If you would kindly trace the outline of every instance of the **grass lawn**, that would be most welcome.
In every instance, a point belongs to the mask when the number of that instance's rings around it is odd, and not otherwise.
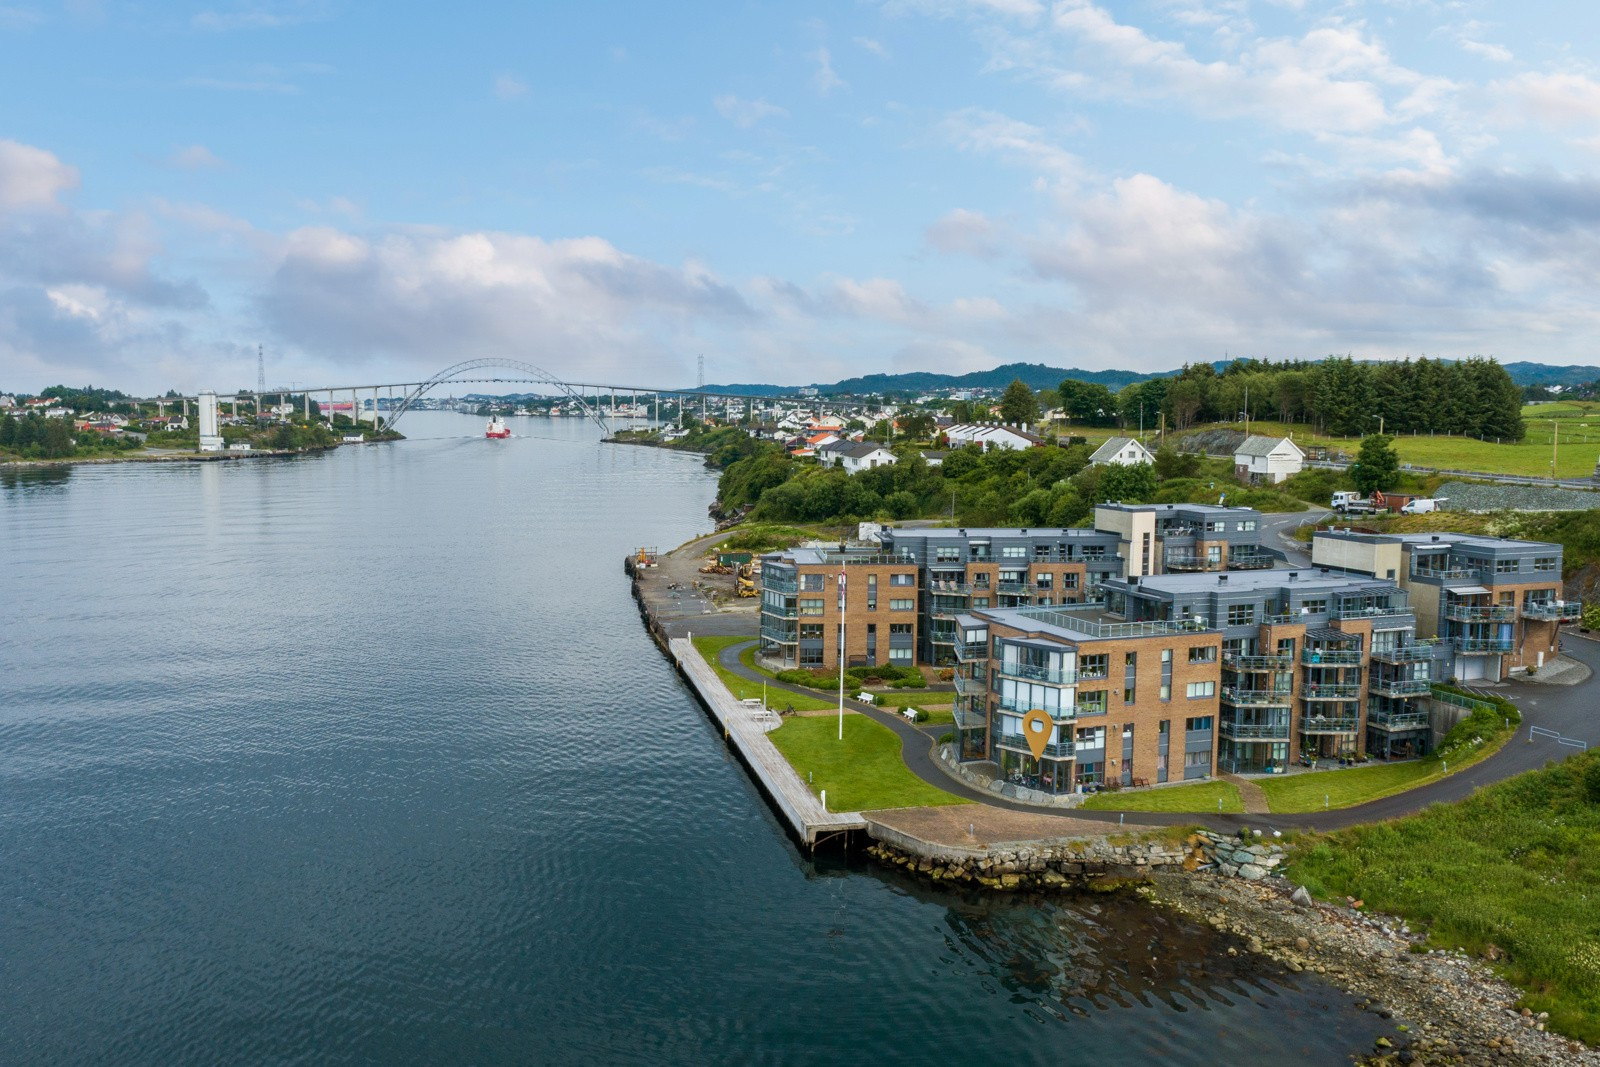
[[[1237,788],[1229,782],[1212,780],[1188,785],[1138,790],[1097,793],[1087,798],[1081,807],[1091,810],[1166,812],[1220,812],[1237,813],[1243,811],[1243,804]],[[1223,805],[1218,807],[1219,798]]]
[[[852,811],[964,803],[968,801],[923,782],[909,771],[902,760],[900,739],[893,731],[861,714],[845,716],[843,742],[838,739],[838,723],[832,718],[791,718],[768,736],[804,779],[809,775],[814,791],[827,790],[830,811]]]
[[[949,690],[938,691],[914,690],[870,691],[874,702],[880,706],[901,708],[909,706],[922,708],[929,705],[951,705],[955,698],[954,692]]]
[[[1451,757],[1446,762],[1434,757],[1399,763],[1384,763],[1254,780],[1267,795],[1270,812],[1276,813],[1304,813],[1324,810],[1324,797],[1328,798],[1328,809],[1349,807],[1409,790],[1447,776],[1442,763],[1449,762],[1451,774],[1471,766],[1499,749],[1515,732],[1506,730],[1501,737],[1460,758]]]
[[[1492,944],[1505,953],[1498,969],[1525,992],[1524,1005],[1534,1011],[1549,1011],[1551,1030],[1593,1043],[1600,1041],[1600,783],[1585,783],[1586,772],[1600,778],[1600,752],[1590,752],[1484,789],[1457,803],[1434,806],[1412,816],[1305,839],[1294,847],[1287,874],[1323,898],[1359,897],[1370,909],[1402,916],[1427,931],[1430,945],[1483,953]]]
[[[723,667],[718,658],[724,648],[751,640],[748,636],[697,636],[692,638],[692,643],[712,667],[718,676],[737,699],[761,698],[763,689],[761,683],[738,677]],[[796,711],[814,711],[837,707],[837,703],[769,687],[767,693],[769,706],[780,708],[792,705]]]

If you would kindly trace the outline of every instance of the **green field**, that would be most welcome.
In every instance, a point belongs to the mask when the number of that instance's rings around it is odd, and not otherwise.
[[[1267,795],[1269,810],[1275,813],[1303,813],[1324,810],[1325,797],[1329,809],[1348,807],[1395,794],[1444,777],[1439,760],[1418,760],[1400,763],[1389,763],[1260,779],[1255,781]]]
[[[1497,967],[1525,993],[1525,1006],[1550,1013],[1550,1029],[1592,1043],[1600,1041],[1600,752],[1590,752],[1484,789],[1456,804],[1434,806],[1405,819],[1358,827],[1302,841],[1293,852],[1287,873],[1320,897],[1341,901],[1347,894],[1364,900],[1368,909],[1401,916],[1427,931],[1429,944],[1485,954],[1491,945],[1505,955]]]
[[[828,808],[835,812],[967,803],[964,799],[927,784],[910,772],[902,760],[900,739],[892,730],[859,713],[844,718],[844,740],[838,740],[838,721],[830,717],[791,718],[768,736],[804,779],[810,781],[815,792],[827,791]]]
[[[764,693],[761,683],[742,678],[727,670],[719,661],[719,654],[724,648],[752,640],[747,636],[698,636],[692,638],[692,642],[736,699],[760,699]],[[826,710],[837,706],[836,701],[828,701],[768,686],[766,692],[769,706],[776,708],[792,707],[796,711]]]
[[[1229,782],[1213,780],[1188,785],[1132,791],[1101,792],[1087,798],[1082,805],[1083,809],[1096,810],[1162,812],[1211,812],[1238,813],[1244,810],[1238,789]]]

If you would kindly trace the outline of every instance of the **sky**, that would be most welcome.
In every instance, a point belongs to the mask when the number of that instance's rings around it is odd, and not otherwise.
[[[463,359],[511,357],[571,380],[686,387],[703,355],[708,382],[817,383],[868,372],[969,372],[1008,362],[1153,371],[1211,359],[1489,355],[1554,363],[1600,363],[1600,4],[1484,0],[842,0],[836,3],[361,3],[338,0],[163,2],[0,0],[0,389],[93,383],[139,392],[250,387],[264,345],[269,387],[412,381]]]

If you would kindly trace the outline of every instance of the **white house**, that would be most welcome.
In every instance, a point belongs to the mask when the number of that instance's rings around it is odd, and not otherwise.
[[[1043,439],[1022,429],[996,424],[955,424],[944,428],[943,432],[952,448],[976,444],[986,452],[992,449],[1023,450],[1045,444]]]
[[[1090,456],[1090,464],[1112,464],[1129,466],[1154,463],[1154,455],[1136,439],[1124,437],[1111,437]]]
[[[839,465],[852,474],[862,470],[896,464],[895,454],[883,446],[870,442],[852,444],[837,453]]]
[[[1276,484],[1304,468],[1305,453],[1289,439],[1252,434],[1244,440],[1233,453],[1237,477],[1248,480],[1253,484]]]

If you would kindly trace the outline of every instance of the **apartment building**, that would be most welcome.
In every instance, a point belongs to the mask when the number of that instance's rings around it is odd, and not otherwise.
[[[761,574],[760,634],[761,651],[786,667],[833,668],[839,664],[840,622],[844,623],[844,652],[846,665],[913,664],[918,643],[918,565],[915,560],[886,550],[866,549],[835,551],[800,548],[763,555]]]
[[[1582,603],[1563,599],[1561,546],[1553,544],[1462,534],[1375,534],[1344,530],[1318,531],[1312,540],[1314,564],[1395,580],[1408,593],[1422,638],[1435,638],[1447,648],[1441,676],[1461,680],[1506,678],[1514,668],[1538,667],[1558,650],[1558,626],[1580,618]]]
[[[1417,638],[1417,624],[1404,591],[1391,580],[1317,569],[1139,576],[1105,583],[1105,610],[1131,624],[1184,621],[1217,629],[1220,640],[1218,767],[1237,773],[1281,773],[1293,758],[1354,756],[1369,750],[1395,755],[1421,753],[1428,742],[1428,716],[1420,701],[1429,694],[1438,646]]]
[[[1220,634],[1187,621],[1128,622],[1093,604],[1061,606],[971,610],[958,616],[956,725],[961,759],[993,761],[1002,778],[1052,795],[1113,781],[1141,785],[1207,777],[1214,771],[1217,732]],[[1024,735],[1022,717],[1035,708],[1048,712],[1053,726],[1040,754],[1036,758]]]
[[[874,630],[860,634],[847,626],[847,661],[850,665],[913,661],[938,667],[954,665],[958,614],[992,608],[1046,607],[1099,602],[1103,582],[1126,575],[1165,570],[1211,571],[1270,567],[1275,558],[1259,546],[1259,514],[1251,509],[1198,505],[1107,505],[1097,508],[1095,529],[938,528],[882,529],[876,549],[827,552],[808,548],[769,554],[763,560],[762,636],[764,652],[788,666],[835,668],[836,579],[842,568],[849,574],[847,622],[860,610],[871,616],[858,621]],[[878,605],[878,589],[893,589],[891,620]],[[907,633],[912,635],[910,659],[905,654]],[[1126,554],[1137,545],[1138,560]],[[906,580],[908,565],[916,577]]]
[[[1096,530],[1116,534],[1118,541],[1117,553],[1127,561],[1127,576],[1180,572],[1202,572],[1272,568],[1277,558],[1260,545],[1260,514],[1251,508],[1198,504],[1136,504],[1108,503],[1095,507],[1094,525]]]

